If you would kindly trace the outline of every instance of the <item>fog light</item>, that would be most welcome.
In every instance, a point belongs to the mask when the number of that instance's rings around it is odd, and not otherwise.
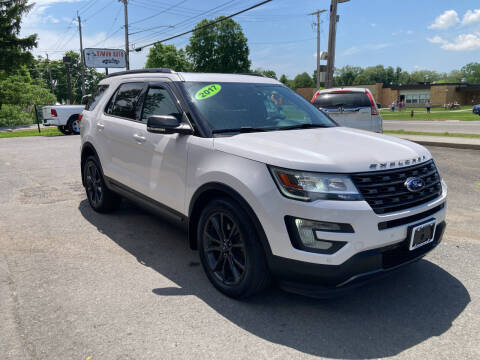
[[[323,223],[318,222],[314,222],[309,220],[299,219],[295,219],[295,224],[297,228],[300,239],[304,246],[311,248],[326,250],[332,247],[332,243],[327,241],[317,240],[314,233],[315,230],[321,230],[318,225]],[[335,228],[336,223],[331,223],[333,228]],[[332,231],[337,231],[341,228],[339,227]]]
[[[315,232],[319,231],[341,233],[354,233],[351,224],[327,222],[304,219],[287,216],[286,219],[287,229],[293,246],[300,250],[325,254],[332,254],[336,252],[344,246],[347,242],[319,239],[317,238]]]

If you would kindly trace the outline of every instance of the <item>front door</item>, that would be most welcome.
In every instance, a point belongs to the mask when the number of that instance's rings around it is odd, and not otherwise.
[[[157,201],[177,211],[184,212],[184,205],[186,185],[187,153],[187,141],[190,136],[177,134],[164,134],[152,133],[146,132],[145,150],[148,154],[148,159],[145,159],[145,167],[143,167],[141,176],[148,182],[144,194]],[[166,81],[162,83],[156,83],[149,86],[145,98],[141,120],[145,127],[150,116],[155,115],[173,115],[186,121],[185,115],[178,105],[178,102],[171,88]]]

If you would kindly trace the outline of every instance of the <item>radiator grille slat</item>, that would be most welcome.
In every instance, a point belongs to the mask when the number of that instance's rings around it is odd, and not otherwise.
[[[442,191],[440,177],[432,159],[424,163],[399,169],[387,170],[352,174],[352,179],[360,192],[372,208],[376,214],[382,214],[407,209],[430,201],[440,196]],[[425,183],[425,187],[419,192],[410,192],[404,185],[406,180],[411,177],[418,177],[423,179]]]

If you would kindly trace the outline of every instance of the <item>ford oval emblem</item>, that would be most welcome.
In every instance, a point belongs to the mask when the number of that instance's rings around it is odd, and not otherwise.
[[[411,192],[417,192],[421,190],[425,187],[425,183],[423,179],[416,177],[411,177],[406,180],[404,184],[407,189]]]

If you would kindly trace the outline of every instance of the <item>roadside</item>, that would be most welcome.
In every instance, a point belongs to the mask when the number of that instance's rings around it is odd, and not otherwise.
[[[434,134],[430,133],[418,134],[412,134],[405,132],[401,133],[397,132],[392,132],[384,131],[385,134],[415,142],[422,145],[427,146],[432,146],[452,148],[476,150],[480,150],[480,135],[477,135],[477,137],[465,137],[449,136],[441,136],[441,134]],[[469,135],[476,136],[471,134],[466,134]]]
[[[38,132],[36,126],[32,128],[13,130],[15,131],[0,131],[0,138],[26,137],[37,136],[56,136],[63,135],[56,127],[52,127],[48,128],[44,127],[41,127],[41,132]]]

